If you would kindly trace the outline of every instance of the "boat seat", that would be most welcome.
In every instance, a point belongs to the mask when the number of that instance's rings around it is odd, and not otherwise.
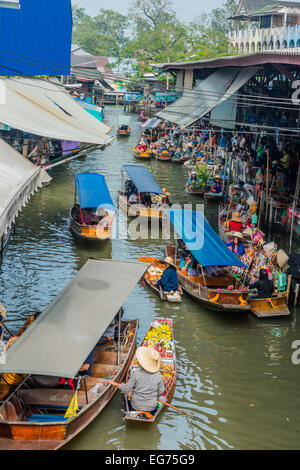
[[[22,407],[21,402],[17,395],[15,394],[14,394],[10,397],[9,401],[14,405],[17,415],[19,415],[22,411],[23,408]]]
[[[91,372],[91,376],[93,377],[97,377],[102,378],[100,377],[110,378],[114,376],[116,374],[120,367],[116,365],[98,364],[94,364],[92,367]]]
[[[27,422],[43,422],[41,423],[50,422],[64,422],[68,420],[68,418],[65,418],[64,415],[60,415],[42,414],[32,414],[27,420]]]
[[[117,353],[114,351],[112,351],[95,349],[94,354],[94,363],[103,363],[109,365],[117,365]]]
[[[34,405],[47,408],[48,407],[55,408],[64,407],[62,408],[68,407],[75,393],[71,390],[51,389],[32,389],[30,390],[20,390],[19,393],[21,399],[25,404],[30,405]],[[84,390],[78,392],[78,406],[81,407],[86,404],[86,398]],[[91,393],[88,393],[88,402],[92,401],[95,397],[95,395]]]

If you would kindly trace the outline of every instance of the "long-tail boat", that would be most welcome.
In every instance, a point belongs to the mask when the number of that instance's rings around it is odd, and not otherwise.
[[[75,277],[52,302],[49,306],[8,350],[6,354],[6,365],[0,365],[0,373],[11,373],[30,374],[25,380],[0,406],[0,450],[53,450],[62,447],[90,424],[110,401],[117,389],[103,379],[108,378],[120,383],[125,376],[135,350],[138,320],[121,321],[120,308],[147,268],[146,264],[121,261],[101,260],[90,259]],[[104,332],[117,315],[117,339],[100,346],[96,346]],[[91,375],[78,378],[77,374],[88,355],[94,348],[94,360],[91,370]],[[75,381],[75,390],[59,388],[59,377]]]
[[[146,160],[150,160],[152,157],[152,152],[149,148],[145,151],[139,151],[137,147],[134,147],[133,151],[134,157],[139,159]]]
[[[82,173],[76,175],[74,204],[70,214],[70,227],[73,233],[81,239],[92,241],[96,241],[105,240],[111,238],[116,213],[104,176],[97,173]]]
[[[152,322],[151,326],[141,344],[141,346],[148,346],[148,343],[154,347],[160,354],[160,372],[164,381],[165,389],[162,399],[165,403],[170,403],[175,390],[177,375],[177,366],[174,339],[173,326],[173,322],[171,319],[157,318]],[[153,414],[140,411],[131,411],[128,402],[128,396],[125,394],[126,412],[126,420],[153,423],[165,407],[165,405],[159,403],[155,413]],[[156,331],[160,331],[161,342],[156,336]],[[134,358],[130,367],[136,367],[136,361]],[[130,369],[127,375],[127,382],[130,377]]]
[[[117,130],[117,135],[121,137],[126,137],[130,135],[131,131],[130,125],[131,117],[126,115],[122,115],[124,114],[120,115],[119,116],[119,126]]]
[[[178,258],[178,250],[171,245],[166,246],[166,252],[167,256],[172,256],[176,263],[178,279],[184,291],[208,308],[216,310],[241,312],[250,310],[249,295],[249,291],[233,274],[230,268],[233,266],[242,268],[246,267],[226,246],[211,227],[201,212],[186,210],[177,210],[169,209],[166,213],[179,236],[187,248],[191,253],[197,265],[195,274],[191,275],[185,269],[179,269],[180,261]],[[217,266],[220,271],[218,275],[209,275],[205,274],[205,269],[212,266]]]
[[[178,292],[172,294],[164,292],[162,289],[156,286],[156,282],[160,279],[166,267],[163,262],[154,257],[140,257],[138,261],[147,263],[151,262],[151,265],[144,275],[144,280],[147,285],[155,294],[159,296],[161,300],[173,303],[182,303],[182,290],[180,286],[179,287]]]
[[[126,212],[131,217],[135,217],[139,216],[149,220],[154,219],[166,219],[163,206],[168,200],[168,196],[158,184],[146,168],[141,165],[124,165],[123,168],[130,179],[124,182],[124,190],[118,192],[119,202],[119,207]],[[137,197],[137,201],[134,203],[130,203],[130,194],[135,193]],[[144,203],[144,199],[146,195],[150,197],[151,203],[146,205]],[[122,169],[122,174],[124,177],[124,172]]]

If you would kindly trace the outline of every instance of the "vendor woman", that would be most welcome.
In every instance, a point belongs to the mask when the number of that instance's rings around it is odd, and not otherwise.
[[[218,194],[222,192],[221,176],[217,175],[215,177],[215,183],[211,188],[211,192],[217,193]]]
[[[142,346],[137,349],[136,353],[136,357],[139,367],[135,367],[131,369],[129,382],[122,384],[118,384],[118,387],[123,394],[131,394],[130,402],[128,402],[131,411],[139,411],[148,412],[153,415],[156,413],[158,400],[160,396],[164,393],[165,389],[161,373],[159,372],[160,366],[160,354],[152,347],[146,347]],[[108,381],[113,385],[117,385],[114,381]]]
[[[228,234],[230,241],[226,244],[229,249],[234,253],[240,256],[244,256],[245,252],[243,241],[243,237],[241,233],[233,231]]]
[[[229,231],[236,231],[241,232],[243,229],[243,222],[238,212],[234,212],[233,211],[231,220],[229,222]]]
[[[164,293],[165,292],[174,292],[178,290],[178,279],[176,269],[177,269],[172,258],[170,257],[166,257],[164,261],[166,268],[163,273],[161,278],[156,284],[157,287],[161,287]]]

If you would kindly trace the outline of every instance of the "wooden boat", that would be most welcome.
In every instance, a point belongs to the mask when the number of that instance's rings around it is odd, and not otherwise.
[[[30,327],[17,342],[24,351],[20,355],[13,344],[7,354],[7,366],[1,366],[1,373],[10,371],[9,364],[20,364],[16,367],[24,367],[24,372],[30,374],[25,380],[0,406],[0,450],[55,450],[66,444],[94,420],[109,402],[116,392],[116,388],[103,379],[108,378],[120,383],[125,377],[135,349],[138,324],[138,320],[121,321],[119,313],[118,339],[96,347],[90,378],[86,376],[80,379],[80,387],[77,391],[78,409],[77,413],[72,404],[75,394],[73,390],[62,389],[58,387],[58,380],[64,370],[68,378],[76,375],[70,372],[73,366],[78,370],[82,361],[82,331],[85,330],[85,347],[90,351],[106,327],[108,321],[112,320],[119,306],[109,300],[113,294],[114,300],[121,287],[123,298],[129,295],[133,283],[142,276],[147,266],[140,263],[130,263],[101,260],[89,260],[76,277],[51,304],[37,322],[34,329]],[[27,340],[34,339],[43,343],[37,362],[32,356],[36,353],[30,348],[23,347]],[[70,357],[66,349],[66,358],[62,357],[63,345],[70,334],[75,345]],[[97,301],[106,305],[105,326],[99,319]],[[68,308],[71,308],[74,325],[65,332],[61,331],[68,320]],[[53,371],[53,375],[40,375],[39,365]],[[49,341],[38,340],[43,328],[47,329]],[[77,289],[89,288],[87,297],[78,295]],[[65,417],[66,410],[71,411],[70,417]],[[84,323],[81,319],[84,304]],[[112,287],[113,279],[117,280]],[[50,324],[55,325],[49,329]]]
[[[173,152],[158,152],[156,155],[156,159],[160,161],[171,161]]]
[[[117,353],[115,352],[116,342],[114,341],[108,345],[99,346],[95,348],[95,360],[92,367],[92,376],[85,379],[87,394],[85,392],[84,383],[78,394],[78,403],[80,410],[76,416],[66,420],[62,420],[74,395],[73,390],[62,390],[53,386],[53,380],[49,379],[49,383],[47,387],[47,380],[41,381],[30,375],[7,399],[0,408],[0,450],[54,450],[60,448],[72,439],[91,422],[95,419],[108,403],[116,392],[116,388],[108,384],[101,377],[108,378],[120,383],[124,378],[135,350],[138,320],[134,320],[122,323],[122,328],[125,333],[122,337],[121,348],[121,361],[117,366]],[[89,391],[98,384],[101,386],[101,392],[96,394]],[[53,422],[43,422],[43,416],[53,415]],[[39,422],[37,415],[41,417]]]
[[[81,239],[92,241],[98,241],[110,239],[112,235],[114,221],[116,212],[108,190],[104,176],[97,173],[83,173],[76,175],[75,192],[75,198],[74,205],[70,213],[70,227],[72,232]],[[79,203],[77,201],[77,195],[78,193]],[[101,208],[94,212],[95,208]]]
[[[195,189],[189,188],[188,184],[186,187],[186,192],[189,194],[197,196],[203,197],[205,192],[205,189]]]
[[[135,157],[144,160],[150,160],[152,157],[152,153],[150,149],[146,149],[148,150],[145,152],[139,152],[136,147],[135,147],[133,152]]]
[[[285,292],[283,294],[265,299],[250,299],[251,310],[253,314],[260,318],[272,317],[277,316],[286,316],[290,314],[290,312],[287,303],[287,296]]]
[[[129,136],[131,132],[131,128],[129,126],[128,129],[124,129],[118,128],[117,133],[118,136],[123,137]]]
[[[209,200],[218,202],[218,201],[222,200],[223,195],[222,191],[221,193],[215,193],[209,190],[204,193],[204,198]]]
[[[146,262],[146,263],[150,262],[152,263],[149,269],[145,273],[143,278],[145,282],[148,286],[155,294],[159,296],[161,300],[166,301],[172,303],[182,303],[182,290],[179,285],[179,290],[178,295],[168,295],[160,289],[155,285],[160,278],[162,274],[165,269],[165,266],[162,261],[157,260],[156,258],[150,257],[140,257],[138,262]],[[160,271],[155,273],[155,274],[150,271],[155,270]]]
[[[129,136],[131,132],[130,125],[131,117],[127,115],[121,114],[119,116],[119,126],[117,131],[117,135],[123,137]]]
[[[182,158],[176,158],[172,157],[171,160],[172,163],[177,164],[182,164],[184,163],[184,159]]]
[[[179,270],[179,260],[177,260],[177,273],[179,282],[184,292],[188,294],[200,303],[206,306],[207,308],[219,311],[242,312],[250,310],[249,297],[249,291],[241,283],[237,281],[229,271],[224,271],[218,276],[214,276],[212,277],[200,275],[196,276],[189,276],[186,271]],[[166,249],[166,255],[175,258],[175,248],[167,244]],[[227,288],[230,286],[234,286],[236,288],[230,290]]]
[[[146,168],[141,165],[124,165],[123,167],[130,178],[130,182],[137,190],[139,201],[141,201],[144,193],[151,195],[152,201],[151,207],[147,207],[140,202],[133,204],[129,204],[129,192],[126,191],[126,183],[125,186],[125,191],[118,191],[119,207],[127,213],[131,217],[141,217],[149,221],[153,219],[165,220],[166,217],[163,206],[168,197],[163,191]],[[156,200],[160,202],[154,202]]]
[[[148,346],[148,341],[147,336],[156,328],[163,327],[164,323],[171,329],[171,336],[170,349],[165,352],[163,350],[159,350],[159,346],[154,344],[154,347],[159,351],[161,358],[161,367],[160,371],[164,380],[165,388],[165,392],[161,399],[166,403],[170,403],[175,390],[177,375],[177,367],[175,347],[174,342],[173,325],[173,321],[169,319],[158,318],[153,321],[147,334],[141,344],[141,346]],[[136,411],[130,411],[128,401],[128,396],[125,396],[126,412],[126,420],[153,423],[165,407],[163,404],[159,407],[154,415],[146,417],[142,412]],[[127,375],[127,382],[130,377],[130,369]],[[135,365],[135,359],[132,364],[133,368]]]

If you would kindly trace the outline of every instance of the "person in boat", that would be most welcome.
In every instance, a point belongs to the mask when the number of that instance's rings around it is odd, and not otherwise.
[[[211,277],[218,276],[222,271],[222,269],[218,266],[206,266],[203,268],[206,276]]]
[[[170,257],[166,257],[164,261],[166,268],[163,273],[161,279],[156,283],[156,287],[162,288],[163,292],[176,292],[178,289],[178,285],[179,287],[177,272],[176,273],[177,268],[172,258]]]
[[[198,178],[196,173],[194,170],[191,174],[190,178],[188,180],[188,186],[195,185],[193,184],[199,185],[199,178]]]
[[[12,373],[5,373],[0,376],[0,400],[4,399],[8,396],[10,392],[14,390],[27,376],[26,374]],[[17,340],[20,335],[24,333],[24,332],[35,320],[42,312],[36,312],[35,314],[30,316],[22,329],[19,333],[19,336],[15,336],[11,337],[8,341],[6,341],[4,345],[3,352],[6,352]],[[0,303],[0,323],[4,317],[4,308]],[[1,344],[1,340],[3,340],[3,328],[1,334],[1,324],[0,326],[0,346]]]
[[[193,257],[191,253],[188,253],[186,257],[184,267],[183,265],[181,269],[184,271],[187,271],[189,277],[198,275],[197,274],[197,262]]]
[[[269,279],[267,270],[265,269],[261,269],[259,273],[259,280],[253,283],[248,286],[252,289],[257,289],[257,295],[251,297],[254,299],[267,298],[272,296],[274,287],[273,282],[273,281]]]
[[[135,191],[129,196],[129,200],[128,201],[130,205],[137,204],[139,203],[138,196]]]
[[[240,232],[243,230],[243,222],[238,212],[233,212],[232,215],[231,219],[229,222],[229,232],[235,231]]]
[[[180,160],[181,158],[181,149],[179,148],[177,148],[174,153],[173,155],[173,159]]]
[[[239,202],[236,208],[236,212],[238,212],[242,215],[241,216],[248,214],[250,208],[245,197],[242,197]]]
[[[151,197],[149,193],[143,193],[141,197],[141,204],[148,208],[150,208],[152,203]]]
[[[88,210],[84,209],[83,211],[82,209],[82,221],[83,225],[91,225],[92,219],[92,215]]]
[[[211,188],[211,192],[218,194],[220,194],[222,192],[221,177],[218,175],[216,175],[215,178],[215,183]]]
[[[121,131],[127,131],[128,129],[128,125],[122,125],[120,128]]]
[[[239,232],[234,231],[228,234],[229,237],[230,235],[230,241],[226,244],[229,249],[234,253],[240,256],[242,256],[245,254],[245,250],[243,242],[243,237],[241,233]]]
[[[143,153],[147,151],[147,147],[145,143],[143,142],[141,142],[138,146],[137,148],[138,152]]]
[[[165,389],[161,373],[159,372],[160,366],[160,354],[152,347],[140,346],[136,352],[136,359],[138,363],[138,367],[132,367],[130,373],[130,378],[127,383],[118,385],[118,389],[124,394],[131,395],[130,399],[128,403],[130,411],[142,411],[154,415],[157,411],[157,403],[160,396],[164,393]],[[109,381],[112,385],[116,385],[114,381]]]

